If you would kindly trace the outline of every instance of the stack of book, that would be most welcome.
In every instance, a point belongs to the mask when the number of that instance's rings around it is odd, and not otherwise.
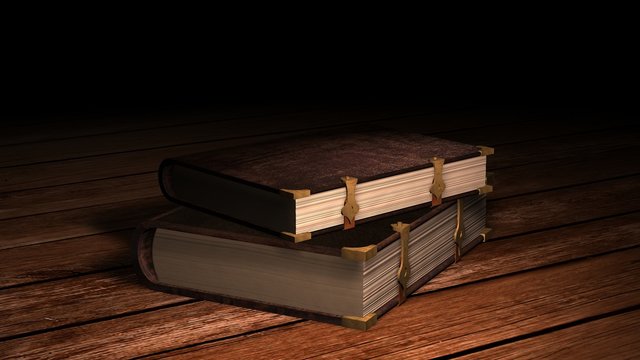
[[[160,165],[159,180],[164,196],[181,206],[143,223],[138,227],[135,238],[138,271],[147,286],[161,291],[337,324],[363,330],[370,329],[383,314],[404,301],[406,297],[487,237],[485,194],[493,189],[487,183],[486,160],[493,150],[413,133],[371,130],[352,133],[320,133],[166,159]]]

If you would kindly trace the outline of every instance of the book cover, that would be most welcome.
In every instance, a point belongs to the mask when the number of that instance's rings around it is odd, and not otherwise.
[[[486,156],[493,153],[493,149],[475,146],[413,133],[378,129],[370,131],[348,132],[325,132],[194,154],[164,160],[159,167],[159,178],[161,189],[167,198],[181,205],[228,217],[278,233],[297,242],[309,240],[314,235],[341,228],[350,229],[358,224],[395,211],[406,211],[417,207],[441,204],[442,200],[491,191],[486,182]]]
[[[160,291],[331,323],[364,330],[372,326],[383,314],[404,301],[406,297],[487,237],[488,230],[485,226],[486,202],[484,195],[472,195],[429,209],[417,209],[370,221],[349,231],[329,232],[302,243],[293,243],[273,234],[229,220],[181,207],[141,224],[136,231],[134,248],[138,273],[147,286]]]

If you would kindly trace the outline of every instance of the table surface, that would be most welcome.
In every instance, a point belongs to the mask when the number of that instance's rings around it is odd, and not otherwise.
[[[640,134],[632,128],[633,118],[623,114],[569,110],[520,110],[460,109],[453,111],[414,107],[224,106],[170,113],[28,119],[0,127],[0,328],[0,358],[134,358],[138,357],[231,358],[431,358],[438,357],[505,358],[542,357],[611,358],[640,357]],[[488,196],[488,224],[493,230],[491,237],[409,297],[405,303],[386,314],[371,330],[364,332],[296,318],[156,292],[142,286],[134,273],[129,247],[133,228],[141,221],[174,207],[160,193],[156,176],[157,165],[165,157],[280,137],[320,128],[339,128],[354,123],[402,128],[472,144],[494,146],[496,153],[488,159],[495,191]]]

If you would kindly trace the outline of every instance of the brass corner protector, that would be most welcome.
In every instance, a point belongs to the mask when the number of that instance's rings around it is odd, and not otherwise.
[[[485,194],[489,193],[493,191],[493,187],[494,186],[487,184],[479,188],[478,189],[478,194]]]
[[[478,149],[481,155],[482,156],[494,155],[495,151],[493,147],[483,146],[477,146]]]
[[[443,178],[443,174],[444,158],[432,157],[431,161],[434,170],[433,181],[429,191],[432,195],[432,206],[440,205],[442,202],[442,195],[446,187]]]
[[[293,199],[298,199],[308,197],[311,195],[311,191],[308,189],[299,189],[295,190],[289,189],[280,189],[280,193],[287,196],[291,197]]]
[[[371,313],[363,317],[353,316],[342,316],[342,326],[350,328],[364,331],[369,329],[377,323],[377,313]]]
[[[480,234],[483,238],[482,242],[486,242],[489,236],[489,233],[493,230],[490,228],[487,227],[483,228]]]
[[[343,247],[341,250],[341,257],[347,260],[361,262],[363,262],[372,258],[377,254],[377,245],[369,245],[362,247]]]
[[[281,232],[281,235],[287,239],[291,240],[292,239],[293,239],[295,243],[306,241],[311,239],[313,235],[309,232],[299,233],[296,234],[288,232]]]

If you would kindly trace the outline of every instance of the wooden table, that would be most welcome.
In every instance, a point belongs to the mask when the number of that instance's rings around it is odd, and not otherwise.
[[[407,107],[314,107],[254,106],[217,108],[169,114],[135,114],[90,118],[79,116],[14,123],[0,128],[0,358],[132,358],[136,357],[231,358],[427,358],[440,357],[499,358],[544,357],[563,358],[640,357],[640,134],[629,126],[634,119],[618,113],[557,110],[537,111],[507,111],[470,109],[444,112],[431,108]],[[411,296],[405,303],[382,317],[374,328],[365,332],[290,317],[155,292],[141,286],[132,269],[129,247],[133,227],[144,219],[174,207],[160,195],[155,172],[160,160],[169,156],[275,138],[316,128],[337,127],[350,123],[375,124],[412,129],[454,140],[496,147],[496,154],[489,158],[489,169],[494,172],[494,192],[489,195],[488,225],[494,229],[491,237]]]

